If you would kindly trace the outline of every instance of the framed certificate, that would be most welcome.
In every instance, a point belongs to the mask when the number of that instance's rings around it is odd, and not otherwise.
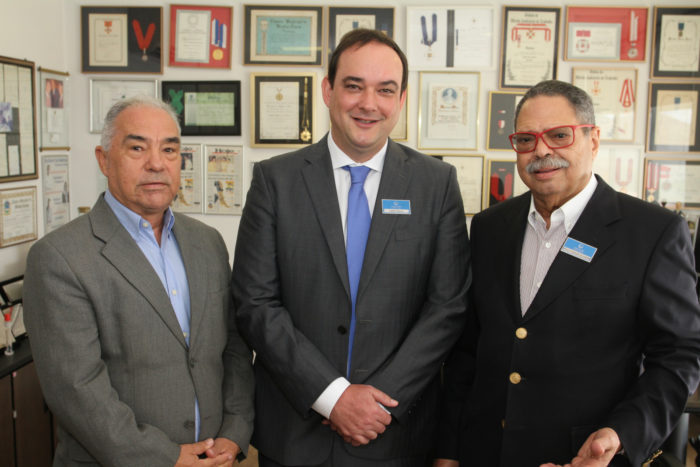
[[[572,71],[572,84],[586,91],[592,98],[594,105],[596,120],[601,132],[600,137],[604,141],[633,142],[635,133],[635,116],[637,88],[637,70],[633,68],[579,68],[575,67]]]
[[[90,101],[90,133],[100,133],[102,130],[104,119],[107,113],[113,104],[123,99],[140,95],[145,95],[153,97],[158,97],[158,80],[152,80],[95,78],[91,78],[89,83]]]
[[[599,146],[598,153],[593,162],[593,172],[601,176],[614,190],[640,198],[642,197],[641,187],[642,183],[644,151],[643,146],[618,145],[603,144]]]
[[[109,7],[81,6],[81,33],[82,73],[97,72],[162,73],[162,7]]]
[[[0,205],[2,208],[0,211],[0,248],[2,248],[37,239],[38,234],[36,208],[36,196],[37,192],[36,187],[23,187],[14,189],[0,190]]]
[[[565,60],[612,61],[635,61],[644,62],[646,58],[646,31],[648,8],[643,8],[567,6],[565,46]]]
[[[286,5],[244,5],[244,65],[322,65],[322,49],[323,7],[290,6]]]
[[[55,71],[39,67],[39,85],[42,92],[40,100],[40,150],[69,150],[69,104],[67,83],[69,74],[64,72]]]
[[[252,119],[251,146],[256,147],[296,147],[311,144],[314,138],[314,107],[315,73],[288,74],[274,73],[272,74],[251,74],[251,93],[253,105]]]
[[[243,166],[243,154],[241,146],[221,145],[205,145],[206,173],[206,199],[205,214],[242,214],[243,196],[242,176]]]
[[[513,151],[509,138],[509,135],[515,132],[514,127],[514,118],[517,105],[522,98],[524,94],[519,92],[507,91],[490,91],[489,96],[488,119],[487,142],[487,150],[506,151]]]
[[[663,158],[647,158],[645,164],[644,187],[644,199],[659,204],[673,206],[679,203],[685,207],[700,208],[700,160]]]
[[[0,182],[5,182],[37,178],[37,152],[35,118],[35,70],[33,62],[4,57],[0,57]]]
[[[178,5],[170,5],[170,37],[169,66],[213,68],[231,69],[232,27],[232,21],[233,11],[232,7],[218,6]]]
[[[180,118],[180,122],[183,136],[195,135],[200,136],[222,135],[241,136],[241,88],[240,81],[162,81],[162,98],[172,106]]]
[[[475,150],[477,146],[479,97],[480,93],[480,74],[476,72],[420,72],[418,131],[418,147],[422,149],[448,149]]]
[[[676,83],[651,82],[649,86],[649,104],[647,132],[647,152],[672,152],[695,153],[700,152],[700,121],[698,117],[698,108],[700,104],[700,83]]]
[[[484,155],[447,155],[429,154],[452,165],[456,168],[458,182],[464,206],[465,214],[469,216],[476,214],[482,210],[482,191],[484,163]]]
[[[502,41],[501,45],[500,88],[518,88],[523,89],[531,87],[543,80],[556,79],[558,62],[560,7],[547,8],[504,6],[503,13]]]
[[[700,79],[700,7],[691,7],[654,7],[654,25],[651,72],[651,78],[681,78]]]
[[[328,35],[328,53],[329,59],[343,35],[354,29],[360,28],[375,29],[383,32],[390,38],[394,37],[394,7],[381,8],[361,7],[337,7],[329,6]]]
[[[524,183],[518,173],[516,160],[501,160],[489,159],[484,191],[485,191],[485,197],[486,207],[489,207],[512,198],[528,191],[528,187]]]
[[[43,155],[41,159],[42,169],[42,185],[44,232],[46,233],[50,232],[70,221],[70,202],[69,171],[69,158],[68,154],[62,154],[60,155]]]
[[[203,185],[202,166],[202,143],[188,143],[182,142],[180,148],[181,163],[180,178],[180,185],[178,191],[171,204],[171,208],[176,212],[191,213],[202,213],[204,205],[202,201]]]
[[[493,61],[495,18],[493,6],[443,7],[412,7],[407,7],[406,53],[411,70],[442,70],[446,69],[465,70],[484,69],[493,67]]]

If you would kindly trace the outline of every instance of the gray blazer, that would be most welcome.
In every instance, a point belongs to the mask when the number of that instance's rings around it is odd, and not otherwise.
[[[256,420],[253,442],[264,455],[286,465],[316,465],[328,457],[335,433],[321,423],[322,418],[310,407],[332,380],[345,375],[351,309],[344,238],[326,136],[320,142],[299,151],[260,162],[256,166],[239,230],[233,272],[233,290],[240,332],[256,351]],[[437,381],[441,363],[460,333],[465,317],[469,248],[463,207],[454,167],[389,141],[365,254],[356,307],[357,321],[350,382],[373,385],[398,400],[401,405],[391,410],[395,419],[384,434],[366,446],[356,448],[346,445],[348,455],[378,460],[425,454],[431,446],[437,400]],[[411,215],[382,213],[382,200],[411,200]]]
[[[59,441],[54,465],[85,465],[89,463],[119,466],[173,466],[179,455],[179,444],[192,443],[195,439],[194,401],[197,396],[201,417],[201,438],[222,437],[234,440],[245,453],[249,442],[253,420],[251,353],[238,334],[230,307],[228,254],[222,238],[217,231],[183,215],[175,214],[174,232],[182,254],[189,283],[191,306],[191,334],[188,348],[164,287],[142,252],[100,195],[92,211],[44,237],[31,248],[28,256],[24,287],[25,319],[42,388],[48,405],[57,417],[59,428]]]

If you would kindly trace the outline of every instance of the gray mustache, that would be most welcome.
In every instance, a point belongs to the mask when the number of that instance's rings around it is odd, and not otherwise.
[[[570,164],[569,162],[563,159],[559,158],[553,158],[550,156],[541,158],[529,163],[526,167],[527,173],[533,173],[537,171],[553,169],[564,168],[568,168]]]

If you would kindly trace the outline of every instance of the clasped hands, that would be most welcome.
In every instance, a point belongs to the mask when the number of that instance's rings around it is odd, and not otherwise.
[[[239,446],[234,442],[225,438],[210,439],[195,443],[180,445],[180,454],[175,467],[217,467],[221,466],[228,467],[232,467],[240,450]],[[206,458],[200,459],[200,455],[206,455]]]
[[[344,441],[355,446],[364,445],[375,439],[386,430],[392,419],[391,414],[383,407],[390,408],[398,406],[398,402],[383,392],[369,385],[350,384],[345,390],[336,403],[331,412],[329,420],[323,420],[323,424],[328,425],[342,437]]]

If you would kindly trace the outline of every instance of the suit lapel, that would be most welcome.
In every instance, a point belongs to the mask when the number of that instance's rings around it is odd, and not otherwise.
[[[512,317],[516,322],[522,320],[522,314],[520,296],[520,272],[521,266],[522,248],[530,203],[530,192],[520,195],[514,203],[512,209],[503,213],[504,226],[503,224],[504,240],[502,243],[502,260],[511,263],[510,276],[506,278],[511,287],[512,306],[508,308],[512,311]]]
[[[144,255],[126,230],[120,223],[107,204],[103,197],[102,196],[88,214],[92,227],[94,235],[102,240],[105,244],[102,250],[102,254],[138,292],[144,296],[178,340],[184,347],[186,344],[182,332],[171,304],[163,286],[158,276]]]

